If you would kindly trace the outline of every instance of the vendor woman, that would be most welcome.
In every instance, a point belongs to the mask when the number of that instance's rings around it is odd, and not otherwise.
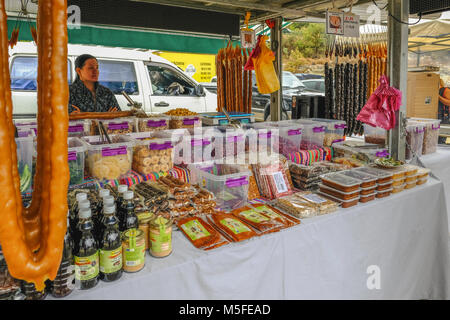
[[[118,103],[112,91],[98,83],[99,71],[98,60],[93,56],[88,54],[84,54],[76,58],[75,65],[75,70],[77,74],[76,80],[69,87],[70,96],[69,99],[69,113],[90,112],[108,112],[121,111]]]

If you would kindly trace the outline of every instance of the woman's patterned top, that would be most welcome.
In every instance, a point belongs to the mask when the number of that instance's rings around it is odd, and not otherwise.
[[[70,97],[69,98],[69,114],[74,111],[87,112],[107,112],[115,108],[117,109],[114,111],[121,111],[120,107],[112,91],[96,82],[95,87],[96,94],[95,99],[91,92],[84,84],[80,79],[76,79],[73,84],[69,86]]]

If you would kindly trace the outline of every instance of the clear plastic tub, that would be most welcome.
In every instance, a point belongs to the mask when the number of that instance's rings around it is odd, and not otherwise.
[[[406,127],[407,136],[406,137],[406,142],[407,144],[405,148],[405,159],[410,160],[415,152],[418,156],[422,155],[422,151],[425,131],[425,125],[418,123],[408,123]]]
[[[161,138],[156,138],[154,132],[143,132],[139,133],[133,133],[129,135],[134,141],[133,156],[132,167],[135,172],[146,175],[154,173],[167,172],[173,168],[173,153],[172,155],[173,147],[171,137]]]
[[[407,177],[417,175],[418,171],[420,167],[413,165],[406,164],[408,165],[403,165],[403,169],[405,169],[405,176]]]
[[[393,173],[383,170],[371,167],[360,167],[353,170],[358,171],[366,173],[374,176],[377,177],[377,183],[381,183],[380,184],[388,182],[393,180]]]
[[[322,148],[324,140],[326,127],[321,123],[305,119],[300,119],[296,120],[290,120],[298,124],[302,124],[303,128],[302,134],[301,149],[306,150],[310,150]]]
[[[216,200],[218,207],[222,210],[231,210],[244,206],[248,199],[249,177],[253,174],[243,166],[223,164],[218,163],[214,161],[214,162],[198,164],[191,164],[187,166],[191,173],[192,183],[198,183],[216,196]]]
[[[410,189],[415,187],[416,185],[416,180],[415,182],[407,183],[405,185],[405,189]]]
[[[276,129],[278,129],[277,133],[274,138],[275,138],[274,145],[277,152],[284,155],[289,159],[291,154],[300,151],[303,134],[303,124],[293,123],[289,121],[281,121],[276,123]]]
[[[356,198],[360,196],[360,192],[359,190],[348,192],[343,192],[336,189],[320,183],[318,185],[320,190],[322,193],[326,193],[342,201],[349,200]]]
[[[201,127],[202,125],[202,120],[200,115],[193,115],[189,116],[170,116],[169,128],[172,129],[179,129],[184,128],[189,129],[187,128]]]
[[[278,152],[278,150],[275,150],[275,139],[277,128],[276,122],[272,122],[258,122],[244,125],[243,128],[247,130],[246,133],[246,151],[251,152],[260,152],[267,153]]]
[[[429,174],[431,171],[430,169],[426,168],[419,168],[417,172],[418,178],[419,179],[427,178]]]
[[[136,127],[136,118],[134,117],[126,117],[122,118],[112,119],[101,120],[97,120],[96,122],[98,127],[99,121],[101,121],[102,122],[108,134],[126,134],[130,133],[137,132]],[[99,132],[97,126],[97,132]]]
[[[181,137],[181,138],[174,148],[174,164],[185,164],[198,163],[204,161],[211,161],[223,157],[222,150],[222,145],[223,141],[221,132],[213,127],[207,127],[203,128],[195,128],[179,130],[173,130],[175,136],[180,136],[180,133],[184,132]],[[217,156],[216,155],[216,144],[218,145]]]
[[[421,185],[426,183],[428,179],[426,176],[425,178],[417,179],[416,184],[417,185]]]
[[[440,122],[442,121],[438,119],[411,118],[410,118],[408,122],[412,124],[416,123],[423,124],[425,129],[422,148],[422,153],[423,155],[432,153],[436,152],[439,136]]]
[[[326,193],[320,192],[319,190],[318,194],[323,196],[327,198],[337,202],[340,203],[341,207],[344,208],[348,208],[357,205],[360,199],[360,195],[356,198],[348,200],[341,200]]]
[[[376,190],[378,192],[383,192],[387,190],[392,189],[393,185],[393,183],[391,182],[387,182],[389,183],[379,184],[377,185]]]
[[[81,184],[85,181],[84,177],[85,167],[85,153],[87,150],[86,144],[82,142],[79,138],[75,137],[68,137],[68,162],[70,174],[70,180],[69,185],[74,185]]]
[[[361,194],[359,201],[362,203],[364,203],[374,200],[376,196],[376,193],[370,193],[372,194],[364,195]]]
[[[383,198],[388,196],[392,194],[393,188],[389,188],[391,189],[387,189],[382,191],[377,191],[376,198]]]
[[[418,177],[418,175],[413,175],[415,176],[406,176],[405,179],[405,183],[409,183],[416,182]]]
[[[68,132],[68,136],[71,137],[79,137],[86,136],[90,135],[91,131],[91,127],[92,121],[87,119],[85,120],[75,120],[69,121]]]
[[[137,123],[138,132],[151,132],[156,131],[165,130],[169,129],[169,125],[170,117],[161,115],[162,116],[158,116],[146,118],[138,118],[136,119]]]
[[[246,130],[242,129],[235,128],[230,126],[216,126],[215,128],[222,134],[217,137],[217,142],[215,146],[216,154],[217,158],[220,158],[220,154],[223,154],[223,157],[233,157],[237,155],[243,155],[245,152]],[[222,139],[222,143],[220,143],[219,139]]]
[[[88,169],[91,176],[101,180],[105,179],[110,180],[118,179],[123,176],[129,173],[131,169],[133,148],[134,144],[132,139],[126,135],[111,135],[110,138],[113,143],[109,144],[110,143],[101,140],[101,136],[86,136],[81,139],[86,142],[88,150],[87,159]]]
[[[397,187],[403,185],[405,182],[405,178],[399,178],[401,179],[397,179],[393,180],[392,185],[393,187]]]
[[[362,181],[348,176],[343,175],[339,173],[329,173],[331,174],[326,174],[321,176],[322,180],[322,183],[326,185],[339,190],[339,191],[346,192],[359,191]]]
[[[397,186],[393,186],[393,188],[392,193],[398,193],[404,190],[406,185],[405,183],[402,184]]]
[[[20,137],[15,139],[17,148],[18,171],[20,178],[20,189],[21,193],[25,193],[30,192],[32,188],[33,174],[33,164],[34,142],[34,136],[29,136],[27,137]]]
[[[377,127],[373,127],[369,125],[364,123],[364,138],[366,143],[377,144],[382,145],[386,145],[387,139],[387,130]]]
[[[18,138],[21,138],[32,137],[36,136],[36,131],[29,127],[25,127],[21,126],[22,127],[16,127],[17,129],[18,134]]]
[[[376,192],[376,186],[372,186],[372,187],[365,188],[361,188],[360,190],[360,194],[365,196],[366,195],[372,194],[372,193]]]
[[[372,175],[359,171],[351,170],[348,170],[339,172],[341,174],[357,179],[361,180],[361,188],[366,188],[375,187],[377,183],[377,178]]]
[[[402,178],[404,178],[406,175],[406,170],[402,167],[398,167],[400,168],[385,169],[381,169],[379,170],[383,170],[387,172],[392,173],[392,179],[395,180]]]
[[[320,123],[325,126],[324,142],[323,143],[324,146],[330,146],[334,144],[345,140],[345,136],[346,122],[341,120],[326,119],[318,118],[311,118],[310,120]]]

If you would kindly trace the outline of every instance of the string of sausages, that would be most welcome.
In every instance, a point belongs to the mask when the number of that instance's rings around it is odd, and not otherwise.
[[[367,101],[370,96],[377,87],[379,78],[387,72],[387,44],[385,40],[385,34],[381,33],[376,34],[365,34],[360,38],[356,39],[333,36],[328,37],[326,45],[325,55],[329,60],[325,65],[325,117],[330,119],[345,120],[347,128],[345,130],[345,135],[359,134],[363,134],[363,124],[355,119]]]
[[[31,204],[28,208],[23,207],[19,188],[20,180],[17,168],[16,147],[12,117],[12,108],[8,54],[7,20],[4,0],[0,0],[0,66],[1,70],[0,85],[0,151],[3,155],[0,167],[0,242],[9,271],[13,277],[34,283],[37,290],[43,290],[47,279],[53,280],[56,276],[62,256],[64,237],[67,226],[67,192],[69,181],[69,172],[67,159],[68,111],[67,107],[69,98],[67,80],[67,0],[55,0],[39,1],[37,18],[38,68],[38,111],[37,118],[38,126],[36,172]]]
[[[225,108],[227,111],[231,111],[247,113],[251,113],[252,97],[252,78],[251,71],[245,71],[243,67],[247,61],[248,57],[247,51],[239,46],[233,47],[230,41],[226,48],[221,48],[216,56],[217,90],[217,97],[218,111],[220,112]]]

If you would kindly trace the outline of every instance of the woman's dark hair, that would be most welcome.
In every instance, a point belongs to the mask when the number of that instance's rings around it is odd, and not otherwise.
[[[94,59],[97,60],[96,57],[93,56],[89,54],[85,54],[78,56],[75,61],[75,72],[77,68],[83,68],[84,65],[86,61],[90,59]],[[77,79],[79,79],[79,76],[77,72]]]

